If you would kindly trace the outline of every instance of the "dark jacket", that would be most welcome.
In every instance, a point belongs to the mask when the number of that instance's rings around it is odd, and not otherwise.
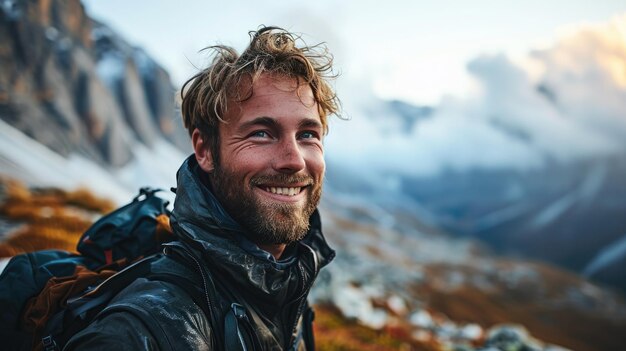
[[[182,165],[177,175],[178,184],[172,219],[172,227],[179,240],[166,246],[166,254],[154,263],[156,276],[138,279],[117,295],[108,307],[98,315],[94,322],[71,339],[64,350],[216,350],[225,348],[225,334],[235,303],[246,311],[254,343],[263,350],[288,350],[298,344],[299,322],[306,305],[306,297],[320,269],[334,258],[335,253],[327,244],[320,230],[320,219],[317,210],[310,218],[310,230],[304,239],[288,248],[279,261],[246,239],[243,228],[227,214],[201,179],[202,174],[194,158],[190,157]],[[157,273],[161,270],[178,272],[171,275],[182,279],[161,279]]]

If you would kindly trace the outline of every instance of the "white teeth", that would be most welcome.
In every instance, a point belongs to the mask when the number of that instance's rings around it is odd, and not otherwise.
[[[301,187],[265,187],[265,190],[272,193],[282,195],[290,196],[294,196],[300,193],[301,189]]]

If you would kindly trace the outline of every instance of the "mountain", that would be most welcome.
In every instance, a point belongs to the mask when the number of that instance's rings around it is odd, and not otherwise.
[[[87,17],[80,2],[75,1],[8,1],[0,9],[0,98],[0,117],[4,121],[63,156],[75,153],[83,154],[103,164],[117,167],[125,165],[132,157],[128,151],[136,140],[151,147],[159,136],[181,147],[186,147],[182,125],[176,115],[174,98],[175,90],[170,81],[168,73],[141,49],[129,45],[106,26]]]
[[[75,184],[86,183],[98,191],[122,194],[124,187],[131,195],[136,187],[148,184],[169,187],[177,166],[190,150],[189,140],[175,104],[175,90],[166,71],[141,49],[128,44],[108,27],[89,18],[79,0],[59,1],[4,1],[0,7],[0,119],[0,127],[5,145],[0,152],[0,165],[4,174],[37,183],[52,185],[67,186],[67,179],[73,179]],[[40,148],[36,144],[44,146],[43,150],[32,155],[44,153],[49,155],[35,160],[24,149]],[[105,182],[97,173],[113,173],[114,182]],[[147,163],[166,171],[148,173]],[[46,167],[55,167],[57,174],[46,174]],[[160,173],[167,173],[167,180],[162,179]]]
[[[626,195],[626,156],[617,156],[560,166],[556,165],[528,173],[478,171],[462,173],[449,173],[435,179],[405,179],[402,189],[423,206],[432,210],[442,226],[455,233],[476,237],[490,244],[502,252],[521,254],[555,263],[582,273],[600,253],[626,236],[626,218],[622,215],[626,210],[626,204],[623,200]],[[615,284],[622,289],[626,288],[626,275],[600,278],[601,271],[621,262],[614,260],[605,267],[598,266],[592,271],[586,271],[591,277],[597,276],[599,281]]]

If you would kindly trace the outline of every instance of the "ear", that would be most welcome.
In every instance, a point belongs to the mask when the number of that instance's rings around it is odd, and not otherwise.
[[[208,142],[204,140],[199,130],[195,128],[192,134],[192,145],[194,149],[195,156],[198,163],[202,170],[208,173],[212,172],[214,169],[213,159],[211,151]]]

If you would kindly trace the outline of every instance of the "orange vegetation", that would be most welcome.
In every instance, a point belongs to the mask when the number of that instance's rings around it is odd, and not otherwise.
[[[612,318],[597,311],[594,306],[588,306],[588,311],[582,308],[574,308],[569,304],[548,303],[546,297],[554,301],[569,287],[579,290],[580,278],[560,269],[542,264],[532,265],[542,277],[543,286],[523,285],[515,287],[498,287],[489,292],[465,285],[453,290],[439,289],[433,284],[422,284],[415,287],[415,292],[427,302],[430,308],[437,311],[458,322],[474,322],[486,327],[502,323],[514,323],[524,325],[533,336],[546,342],[557,344],[578,351],[615,350],[622,349],[626,342],[626,318]],[[434,280],[447,269],[447,265],[433,265],[427,268],[429,275]]]
[[[381,330],[375,330],[359,324],[342,316],[341,312],[336,307],[329,305],[317,305],[315,309],[314,331],[315,335],[316,349],[323,351],[376,351],[407,350],[438,351],[442,349],[441,345],[434,340],[422,342],[417,341],[411,338],[410,331],[402,325],[394,326],[387,326]]]
[[[69,192],[57,189],[46,189],[30,190],[20,182],[14,180],[0,179],[0,184],[3,200],[0,206],[0,216],[6,222],[16,224],[16,228],[0,243],[0,257],[13,256],[20,253],[46,249],[61,249],[69,251],[75,251],[76,245],[81,235],[92,224],[94,215],[111,211],[115,207],[111,201],[98,198],[85,189],[81,189]]]

